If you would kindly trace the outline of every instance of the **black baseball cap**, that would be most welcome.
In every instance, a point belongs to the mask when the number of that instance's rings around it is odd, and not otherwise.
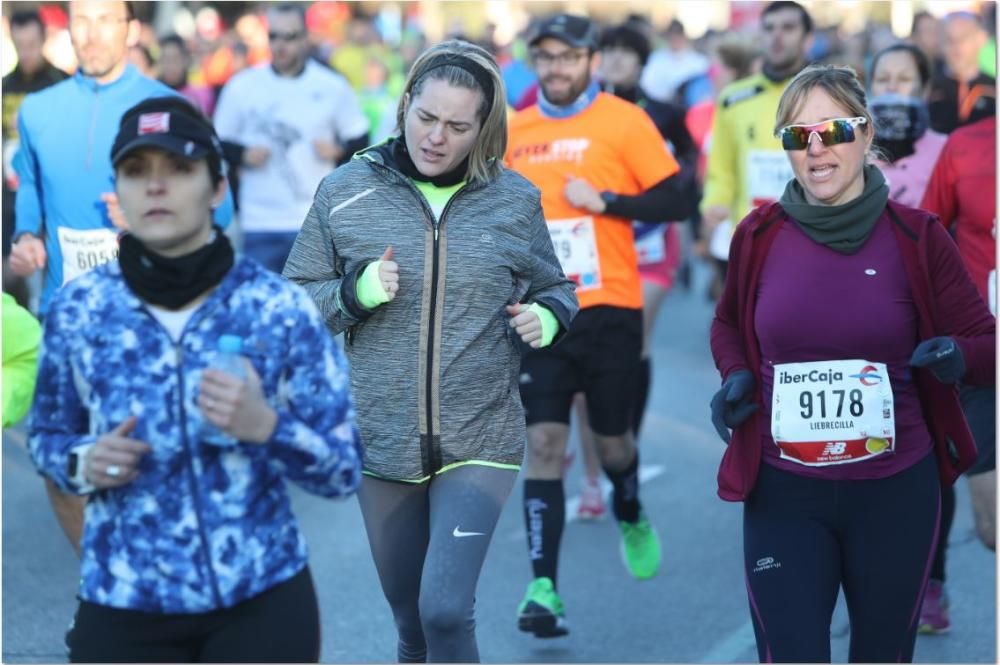
[[[111,150],[112,165],[116,165],[126,156],[141,147],[155,147],[188,159],[197,160],[208,158],[211,167],[221,172],[222,154],[221,144],[210,122],[192,105],[183,98],[173,95],[147,99],[130,108],[123,116]]]
[[[544,38],[554,38],[576,48],[586,48],[596,51],[598,42],[598,30],[595,24],[586,17],[568,14],[561,14],[547,19],[540,23],[530,41],[528,46],[534,46]]]

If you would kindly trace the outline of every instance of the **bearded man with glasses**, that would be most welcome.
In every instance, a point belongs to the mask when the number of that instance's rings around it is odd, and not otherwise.
[[[549,348],[531,351],[521,360],[520,393],[527,417],[528,439],[525,468],[524,507],[533,579],[518,610],[518,628],[542,638],[566,635],[569,627],[557,587],[558,555],[566,515],[562,465],[568,440],[571,405],[575,395],[583,392],[601,466],[613,485],[612,508],[622,535],[623,560],[629,575],[640,580],[656,576],[662,558],[659,538],[639,500],[638,476],[639,462],[633,427],[642,344],[642,296],[631,220],[652,222],[685,218],[688,198],[677,188],[678,166],[650,117],[636,105],[601,90],[595,78],[599,59],[596,26],[583,16],[559,15],[542,22],[529,44],[540,84],[538,103],[513,117],[505,161],[540,189],[542,209],[564,273],[575,282],[581,309],[563,339]]]
[[[306,29],[304,8],[297,4],[274,3],[267,14],[272,61],[241,72],[230,80],[221,92],[214,119],[216,130],[240,166],[239,204],[244,253],[280,274],[319,184],[336,166],[350,159],[355,152],[367,146],[369,125],[356,96],[345,78],[309,58],[311,47]]]

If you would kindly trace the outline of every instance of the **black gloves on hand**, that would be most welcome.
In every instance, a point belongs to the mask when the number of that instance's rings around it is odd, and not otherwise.
[[[726,380],[719,391],[713,397],[711,403],[712,422],[723,441],[728,444],[732,438],[728,429],[734,429],[745,421],[757,410],[759,405],[752,402],[752,395],[755,382],[752,373],[748,370],[740,370],[731,374]]]
[[[951,337],[936,337],[921,342],[914,351],[910,360],[910,366],[928,368],[940,382],[946,384],[954,384],[960,381],[966,371],[966,364],[960,348],[956,342]]]

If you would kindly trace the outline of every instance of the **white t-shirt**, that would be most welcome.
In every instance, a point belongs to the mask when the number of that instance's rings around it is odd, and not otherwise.
[[[368,132],[369,124],[353,91],[344,77],[310,60],[300,75],[293,78],[279,76],[268,63],[240,72],[222,89],[213,122],[220,137],[247,147],[268,147],[271,156],[261,168],[241,168],[239,198],[242,229],[247,232],[297,232],[306,216],[320,181],[333,170],[335,164],[319,159],[313,145],[313,139],[335,140],[341,145]]]
[[[151,314],[166,330],[173,341],[178,342],[187,323],[200,306],[192,307],[180,310],[169,310],[165,308],[146,303],[146,307]]]
[[[673,97],[679,86],[688,80],[706,73],[711,63],[705,56],[690,48],[677,52],[663,48],[652,52],[642,72],[640,79],[640,86],[650,98],[662,102],[667,102]]]

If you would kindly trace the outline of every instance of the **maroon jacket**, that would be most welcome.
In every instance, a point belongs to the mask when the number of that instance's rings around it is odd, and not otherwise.
[[[891,225],[898,242],[917,310],[920,340],[944,335],[954,338],[961,349],[968,369],[962,382],[987,386],[995,382],[995,320],[977,291],[950,236],[931,214],[891,201],[877,223]],[[730,247],[730,262],[725,285],[711,329],[711,350],[723,379],[739,369],[749,369],[755,377],[754,400],[761,403],[761,354],[753,323],[758,285],[764,261],[780,226],[790,218],[777,202],[753,210],[737,227]],[[928,369],[912,369],[924,414],[933,438],[942,483],[951,483],[976,460],[976,448],[959,403],[957,387],[939,383]],[[718,475],[719,497],[729,501],[744,501],[755,486],[762,454],[759,420],[755,415],[734,430],[732,440],[724,454]]]

